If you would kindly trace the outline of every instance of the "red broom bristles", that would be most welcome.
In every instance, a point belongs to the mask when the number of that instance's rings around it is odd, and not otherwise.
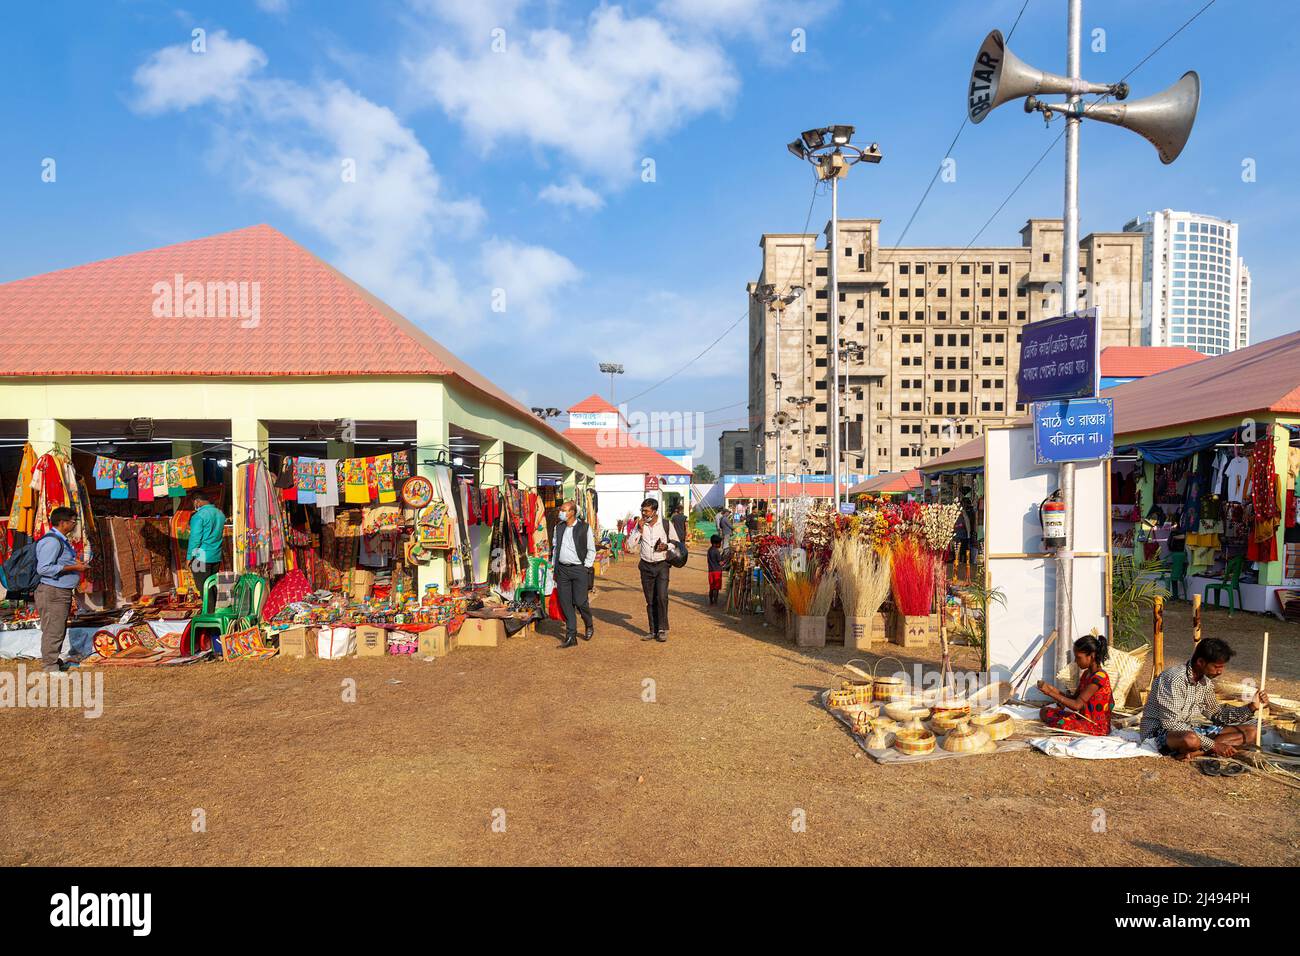
[[[921,616],[930,614],[933,597],[934,573],[934,557],[910,537],[895,543],[893,550],[892,579],[892,588],[895,604],[899,612],[907,616]]]

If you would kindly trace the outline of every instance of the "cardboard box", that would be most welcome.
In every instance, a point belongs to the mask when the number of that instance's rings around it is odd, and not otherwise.
[[[359,568],[350,572],[351,583],[350,588],[351,598],[356,601],[364,601],[369,597],[374,581],[374,571]]]
[[[387,632],[384,628],[373,625],[359,625],[356,629],[356,636],[357,656],[384,656],[387,652]]]
[[[456,647],[455,638],[448,634],[448,628],[444,625],[430,628],[419,633],[419,654],[428,657],[442,657],[450,653]]]
[[[315,655],[315,631],[303,626],[297,626],[278,632],[279,652],[281,656],[304,658]]]
[[[493,619],[485,619],[467,618],[457,635],[458,645],[464,647],[476,646],[487,647],[497,647],[506,640],[504,621]]]

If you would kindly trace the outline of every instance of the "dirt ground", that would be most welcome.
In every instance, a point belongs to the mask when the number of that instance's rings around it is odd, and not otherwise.
[[[736,619],[707,606],[702,554],[673,575],[668,643],[641,642],[644,608],[633,562],[625,560],[598,583],[595,641],[558,651],[555,629],[496,648],[463,648],[434,663],[415,658],[292,660],[105,672],[105,714],[94,720],[72,711],[0,710],[0,862],[6,865],[289,864],[980,864],[1295,865],[1300,859],[1297,792],[1251,775],[1214,779],[1166,758],[1074,762],[1026,752],[899,767],[877,766],[813,699],[821,688],[838,685],[836,665],[854,656],[838,645],[815,651],[797,650],[755,618]],[[1271,690],[1300,698],[1300,627],[1257,616],[1206,611],[1205,633],[1225,637],[1242,652],[1229,668],[1230,680],[1257,673],[1261,632],[1270,630]],[[1176,604],[1166,616],[1169,663],[1189,653],[1190,615]],[[357,702],[343,702],[342,684],[355,679]]]

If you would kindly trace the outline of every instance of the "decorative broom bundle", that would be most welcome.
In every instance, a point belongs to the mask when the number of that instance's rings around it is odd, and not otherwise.
[[[892,589],[894,600],[899,612],[906,616],[921,616],[930,614],[934,593],[934,559],[927,549],[914,538],[908,537],[897,541],[893,549],[892,572]]]
[[[956,504],[937,505],[939,504],[924,505],[920,521],[922,534],[929,549],[937,553],[945,553],[952,542],[956,524],[961,512],[960,506]]]
[[[860,618],[870,616],[878,611],[890,593],[891,585],[891,562],[888,554],[880,554],[862,537],[839,538],[834,545],[832,564],[838,582],[841,601],[846,616]]]
[[[786,605],[793,615],[823,617],[828,614],[835,594],[834,580],[833,575],[825,573],[817,574],[809,563],[800,569],[790,557],[785,560],[784,575]]]

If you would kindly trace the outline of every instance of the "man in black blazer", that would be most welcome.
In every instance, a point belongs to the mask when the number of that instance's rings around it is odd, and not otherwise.
[[[566,637],[560,648],[569,648],[577,646],[577,619],[580,614],[585,625],[584,640],[590,640],[594,633],[593,620],[589,605],[588,594],[593,582],[596,547],[593,532],[587,523],[578,519],[575,501],[567,500],[560,507],[559,519],[552,544],[551,561],[554,570],[558,600],[566,621]]]

